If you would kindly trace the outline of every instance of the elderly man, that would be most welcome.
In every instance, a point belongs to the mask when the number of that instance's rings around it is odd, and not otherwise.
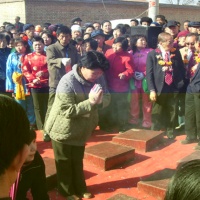
[[[200,60],[200,54],[196,53],[199,48],[200,41],[198,35],[193,33],[190,33],[186,38],[186,43],[187,47],[186,48],[188,53],[187,57],[190,56],[190,60],[188,57],[188,63],[186,66],[188,74],[189,84],[187,88],[185,102],[185,131],[187,136],[185,140],[181,141],[182,144],[187,144],[195,142],[197,142],[197,136],[199,140],[200,138],[200,100],[199,102],[200,94],[200,64],[199,66]],[[200,142],[199,142],[197,147],[195,148],[200,151]]]
[[[15,24],[14,25],[18,33],[19,32],[23,32],[23,28],[24,24],[20,22],[20,17],[18,16],[16,16],[15,20]]]
[[[81,23],[82,21],[80,17],[76,17],[72,19],[71,22],[72,25],[77,25],[81,26]]]
[[[69,27],[65,26],[61,26],[56,32],[57,36],[57,42],[49,46],[46,51],[49,74],[49,92],[48,109],[46,115],[45,122],[47,119],[50,111],[54,101],[56,89],[58,84],[60,80],[66,73],[66,67],[70,65],[72,66],[78,62],[78,56],[76,48],[72,45],[70,44],[71,36],[71,30]],[[50,139],[46,133],[44,135],[44,141],[49,141],[49,138]]]
[[[177,113],[177,106],[178,94],[180,90],[184,85],[184,77],[185,75],[183,62],[180,53],[177,49],[173,48],[173,40],[172,36],[168,33],[163,32],[158,35],[158,48],[150,52],[149,53],[147,59],[147,71],[146,78],[147,76],[148,87],[150,91],[150,101],[154,102],[152,110],[152,130],[160,130],[164,128],[166,129],[166,133],[168,138],[173,140],[174,136],[175,121]]]
[[[189,31],[192,33],[196,33],[199,34],[200,32],[200,22],[196,21],[191,21],[193,22],[189,22],[188,27],[189,27]]]

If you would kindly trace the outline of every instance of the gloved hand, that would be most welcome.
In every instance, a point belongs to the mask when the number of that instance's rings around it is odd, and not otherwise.
[[[103,92],[102,88],[100,84],[95,84],[91,90],[90,91],[89,96],[89,100],[92,105],[99,104],[103,103],[102,102],[103,96]]]
[[[125,79],[125,75],[122,73],[121,72],[118,76],[121,80]]]
[[[141,72],[135,72],[135,76],[134,74],[136,80],[142,80],[144,78],[144,74]]]
[[[65,66],[71,65],[71,58],[62,58],[62,64]]]

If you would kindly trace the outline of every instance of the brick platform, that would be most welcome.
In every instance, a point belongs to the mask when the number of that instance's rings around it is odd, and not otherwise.
[[[158,200],[163,200],[165,196],[166,190],[168,184],[170,179],[164,179],[164,180],[148,181],[142,181],[138,182],[137,186],[139,190],[145,192],[150,195],[157,199]]]
[[[188,162],[192,160],[199,159],[200,159],[200,152],[198,151],[196,151],[194,152],[189,155],[178,161],[177,160],[177,165],[180,165],[186,162]]]
[[[139,151],[146,152],[154,148],[160,144],[162,143],[163,137],[163,131],[141,130],[143,129],[132,129],[127,131],[112,138],[112,141],[116,143],[134,148]]]
[[[89,162],[102,169],[103,170],[107,170],[113,168],[122,164],[130,160],[133,160],[135,155],[135,151],[133,148],[124,146],[110,142],[104,142],[99,144],[88,147],[86,147],[85,152],[85,157],[84,155],[85,160]]]
[[[172,177],[175,172],[175,170],[169,169],[165,169],[161,171],[159,171],[142,181],[138,182],[137,187],[139,191],[143,191],[152,196],[158,200],[160,200],[164,199],[165,193],[169,182],[171,177]]]
[[[112,197],[111,197],[106,200],[138,200],[135,198],[131,197],[124,194],[120,194],[122,193],[118,194],[117,194]]]

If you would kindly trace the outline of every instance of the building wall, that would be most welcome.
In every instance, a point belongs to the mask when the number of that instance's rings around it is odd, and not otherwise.
[[[113,19],[139,18],[143,16],[147,16],[148,3],[137,2],[114,0],[106,1],[104,0],[105,4],[103,5],[99,0],[93,1],[86,0],[84,1],[65,1],[61,0],[56,2],[52,0],[47,2],[48,1],[32,0],[27,0],[26,7],[26,17],[27,21],[31,21],[35,24],[40,24],[45,22],[58,23],[62,23],[70,26],[70,20],[75,17],[79,16],[83,21],[83,23],[87,22],[102,21],[106,19],[112,20]],[[165,15],[168,20],[176,20],[182,23],[186,20],[199,21],[199,6],[184,6],[172,5],[160,4],[159,13]]]
[[[20,16],[21,20],[21,22],[24,22],[25,20],[25,4],[24,0],[0,0],[0,25],[2,25],[5,21],[13,23],[15,22],[14,20],[16,16]]]
[[[56,23],[62,23],[66,25],[70,25],[70,20],[75,17],[79,16],[83,20],[83,24],[87,22],[99,21],[100,22],[105,19],[109,19],[110,20],[114,19],[127,18],[139,18],[143,16],[147,16],[148,3],[127,1],[113,0],[104,0],[105,4],[102,4],[102,1],[98,0],[93,1],[89,0],[83,0],[81,1],[75,0],[14,0],[1,0],[7,3],[0,3],[0,10],[4,12],[0,12],[0,24],[4,21],[8,21],[13,22],[16,15],[19,15],[21,18],[21,22],[31,23],[35,24],[41,24],[45,22]],[[193,21],[199,20],[199,6],[182,6],[172,5],[160,4],[160,14],[165,15],[168,20],[175,20],[180,21],[182,24],[184,20],[189,19]],[[12,1],[14,3],[9,3],[8,1]],[[26,8],[24,8],[24,3]]]

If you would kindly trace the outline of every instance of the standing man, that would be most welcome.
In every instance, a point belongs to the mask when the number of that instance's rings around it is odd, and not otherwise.
[[[188,28],[190,21],[189,20],[185,20],[183,24],[183,29],[187,31],[190,30]]]
[[[189,22],[189,26],[188,24],[189,30],[192,34],[193,33],[199,34],[200,28],[200,22],[198,21],[193,21]]]
[[[156,15],[156,21],[159,25],[160,23],[160,26],[162,26],[166,23],[166,19],[164,15]]]
[[[23,32],[23,28],[24,24],[20,22],[20,17],[18,16],[16,16],[15,20],[15,24],[14,25],[18,33],[19,32]]]
[[[77,25],[81,26],[81,23],[82,21],[80,17],[75,17],[77,18],[73,18],[71,21],[71,25]]]
[[[6,80],[6,63],[11,50],[11,49],[6,46],[8,45],[5,34],[1,33],[0,34],[0,94],[5,94],[6,90],[5,84]]]
[[[152,51],[148,54],[147,61],[147,76],[146,74],[149,89],[150,91],[150,101],[154,102],[152,112],[152,125],[151,130],[160,130],[165,127],[167,136],[169,139],[173,139],[175,137],[174,135],[175,121],[177,113],[177,100],[178,94],[180,90],[184,85],[184,78],[185,74],[183,62],[180,53],[177,49],[173,48],[173,40],[172,36],[168,33],[162,33],[158,34],[158,48]]]
[[[185,49],[186,54],[186,58],[184,58],[185,61],[188,57],[188,60],[185,66],[187,70],[188,86],[186,91],[185,104],[185,127],[186,139],[180,142],[183,144],[189,144],[195,142],[197,142],[197,136],[199,140],[200,134],[200,103],[200,99],[199,101],[200,93],[200,64],[199,66],[200,58],[200,54],[197,54],[199,47],[200,44],[198,35],[194,33],[191,33],[186,36],[186,45],[187,45]],[[200,141],[195,149],[200,150]]]
[[[164,32],[168,33],[173,37],[174,43],[173,41],[173,46],[176,48],[178,48],[178,43],[177,36],[179,31],[178,27],[177,22],[172,20],[173,21],[169,21],[162,27],[164,28]]]
[[[137,19],[131,19],[130,22],[130,26],[133,27],[138,26],[139,22]]]
[[[33,41],[32,41],[34,37],[35,27],[33,24],[25,24],[23,27],[23,32],[27,35],[28,39],[28,44],[30,47],[32,52],[33,50]]]
[[[78,54],[76,48],[72,45],[70,44],[71,36],[71,29],[66,26],[62,26],[57,29],[56,33],[57,37],[57,42],[49,46],[46,50],[47,57],[47,61],[49,73],[49,92],[48,109],[46,115],[45,122],[47,119],[50,111],[53,104],[55,98],[55,94],[57,86],[62,76],[66,74],[66,67],[70,64],[69,62],[71,61],[71,67],[78,62]],[[50,139],[48,135],[44,133],[44,141],[49,141],[49,138]]]

